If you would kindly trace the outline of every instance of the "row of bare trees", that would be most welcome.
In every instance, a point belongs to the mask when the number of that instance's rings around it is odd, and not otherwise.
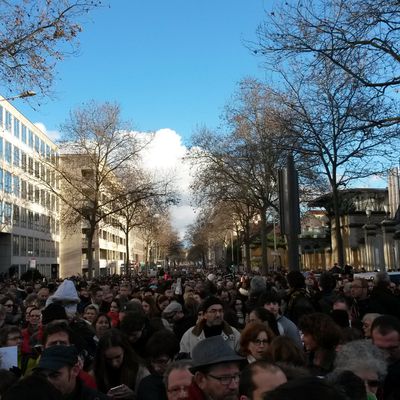
[[[397,1],[324,0],[320,1],[309,0],[292,3],[285,2],[270,14],[257,30],[258,42],[249,44],[252,51],[263,59],[272,79],[266,84],[247,78],[240,83],[238,91],[226,108],[220,130],[212,132],[205,127],[193,137],[193,148],[188,157],[197,166],[193,188],[198,206],[218,207],[221,201],[232,209],[232,221],[237,220],[242,213],[237,208],[252,211],[244,214],[249,222],[255,213],[261,217],[262,271],[267,272],[266,239],[266,219],[269,212],[278,208],[277,174],[289,152],[294,155],[301,182],[301,196],[303,200],[328,192],[332,194],[332,203],[328,211],[334,222],[337,251],[336,257],[340,265],[345,264],[341,226],[341,189],[362,178],[382,174],[399,159],[399,134],[398,123],[400,119],[395,90],[399,83],[399,54],[396,44],[399,40],[400,8]],[[246,218],[241,228],[246,232]]]

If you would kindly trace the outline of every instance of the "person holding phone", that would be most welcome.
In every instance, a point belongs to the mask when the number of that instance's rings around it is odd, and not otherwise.
[[[115,329],[111,329],[102,336],[99,341],[94,362],[94,375],[96,379],[98,389],[113,399],[134,399],[140,382],[142,378],[150,374],[148,370],[143,366],[141,361],[132,349],[126,337],[119,331]]]

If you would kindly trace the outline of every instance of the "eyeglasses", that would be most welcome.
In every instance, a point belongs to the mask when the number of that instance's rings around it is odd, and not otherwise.
[[[3,305],[6,307],[12,307],[15,305],[13,304],[8,303],[8,304]]]
[[[234,383],[238,383],[240,379],[240,374],[238,374],[227,376],[218,377],[211,374],[207,374],[207,376],[219,381],[219,383],[225,386],[227,386],[233,381]]]
[[[265,345],[269,343],[270,342],[266,339],[263,340],[257,339],[251,342],[255,343],[257,345]]]

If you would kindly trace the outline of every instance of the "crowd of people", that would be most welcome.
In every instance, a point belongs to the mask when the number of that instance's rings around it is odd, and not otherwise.
[[[3,400],[70,399],[193,400],[284,400],[288,399],[383,400],[400,400],[400,291],[385,272],[377,273],[373,281],[331,271],[317,275],[292,271],[288,273],[272,273],[267,276],[242,274],[225,276],[216,270],[212,272],[181,272],[172,276],[167,274],[156,277],[142,275],[101,277],[89,281],[81,277],[59,280],[28,282],[6,279],[0,282],[0,347],[16,347],[18,352],[17,366],[0,369],[0,395]]]

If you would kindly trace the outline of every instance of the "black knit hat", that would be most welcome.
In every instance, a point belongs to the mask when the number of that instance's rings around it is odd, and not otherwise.
[[[223,306],[223,304],[221,300],[218,297],[214,296],[210,296],[206,298],[205,298],[200,307],[200,309],[204,312],[206,312],[208,308],[212,306],[213,305],[218,304],[222,306]]]
[[[65,309],[62,305],[55,303],[51,303],[43,310],[42,311],[42,324],[45,325],[55,320],[68,320]]]

